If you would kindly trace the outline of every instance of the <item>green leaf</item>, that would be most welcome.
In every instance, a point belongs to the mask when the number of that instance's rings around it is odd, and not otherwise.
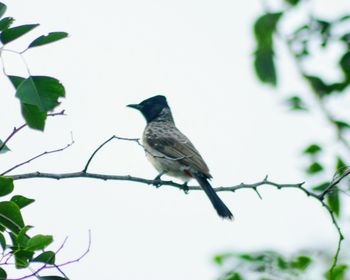
[[[293,6],[295,6],[301,1],[299,0],[285,0],[285,3],[286,1],[289,5]]]
[[[56,79],[51,77],[43,76],[30,76],[18,86],[16,96],[20,99],[22,103],[34,105],[38,107],[40,111],[45,112],[52,110],[59,105],[58,99],[65,96],[65,90],[62,84]]]
[[[4,196],[12,192],[14,188],[13,180],[14,179],[10,177],[6,177],[0,176],[0,196]]]
[[[11,200],[13,202],[21,209],[29,205],[35,201],[36,200],[32,199],[19,195],[16,195],[12,197]]]
[[[283,13],[281,11],[276,13],[267,13],[257,19],[254,25],[254,32],[256,40],[257,45],[255,53],[254,67],[257,75],[261,82],[270,84],[274,86],[277,84],[277,76],[275,68],[274,58],[273,43],[273,36],[277,26],[278,22],[281,17]]]
[[[70,279],[60,277],[58,276],[38,276],[38,279],[41,280],[68,280]]]
[[[274,86],[277,84],[277,77],[274,60],[273,43],[273,35],[276,30],[277,24],[283,13],[281,11],[276,13],[267,13],[257,19],[254,25],[254,33],[257,45],[256,50],[254,56],[254,65],[255,71],[257,75],[261,82],[270,84]]]
[[[303,100],[298,96],[292,96],[287,99],[286,102],[290,109],[296,111],[307,111],[307,107]]]
[[[49,235],[44,235],[38,234],[31,238],[30,239],[27,244],[27,249],[35,251],[36,250],[42,250],[46,247],[53,242],[53,237]]]
[[[259,262],[264,261],[265,257],[264,253],[260,254],[248,254],[244,253],[246,254],[240,254],[238,257],[243,260],[245,261],[252,262]]]
[[[278,22],[283,14],[282,12],[270,13],[268,12],[257,19],[254,25],[254,33],[257,43],[258,49],[265,50],[272,50],[273,48],[273,35],[276,30],[276,29]]]
[[[292,268],[300,270],[305,271],[311,263],[312,261],[310,257],[306,256],[298,256],[296,259],[291,262],[291,266]]]
[[[342,70],[344,74],[346,79],[349,80],[350,78],[350,51],[347,51],[341,58],[339,62],[340,67]]]
[[[312,190],[316,191],[320,191],[320,192],[325,190],[330,184],[330,182],[324,182],[320,184],[313,187],[312,186]]]
[[[216,257],[215,255],[213,259],[214,261],[217,265],[222,265],[224,261],[223,258],[223,256],[221,255],[216,255]]]
[[[55,253],[51,251],[47,251],[42,253],[33,259],[32,262],[37,262],[49,264],[53,265],[55,262]]]
[[[234,272],[224,278],[224,280],[241,280],[245,279],[241,276],[241,274],[237,272]]]
[[[345,16],[341,16],[337,21],[337,22],[341,22],[346,21],[350,19],[350,15],[343,15]]]
[[[8,77],[10,80],[13,86],[17,89],[21,83],[25,81],[26,79],[22,77],[18,76],[13,76],[9,75]]]
[[[8,232],[8,233],[10,237],[12,242],[12,246],[9,247],[12,248],[14,250],[16,250],[18,248],[17,241],[17,235],[12,232]]]
[[[0,149],[0,154],[6,153],[7,152],[11,150],[5,145],[3,147],[2,146],[3,144],[3,143],[0,139],[0,147],[1,147],[3,148]]]
[[[4,19],[0,20],[0,31],[2,31],[9,28],[12,24],[14,22],[14,18],[10,17],[5,17],[7,18],[2,18]]]
[[[350,82],[350,80],[345,79],[344,81],[340,82],[336,82],[328,85],[329,91],[330,92],[340,92],[340,93],[344,91],[347,87]]]
[[[303,154],[314,155],[320,153],[322,150],[321,146],[317,144],[312,144],[308,146],[303,152]]]
[[[282,270],[284,270],[288,268],[288,264],[286,260],[281,256],[277,256],[277,266]]]
[[[309,167],[306,170],[307,173],[311,175],[313,175],[321,172],[325,169],[324,168],[319,162],[314,162],[312,163],[311,163]]]
[[[27,250],[19,250],[14,252],[15,260],[16,269],[17,268],[25,268],[29,266],[29,264],[33,257],[34,253],[33,251]]]
[[[37,129],[43,131],[45,127],[45,123],[47,115],[47,113],[40,110],[37,104],[33,105],[21,102],[21,108],[22,114],[26,122],[30,128]],[[23,91],[22,93],[25,94],[25,89],[23,89],[23,84],[29,80],[22,77],[16,76],[9,76],[9,78],[14,87]],[[53,89],[54,90],[45,91],[45,87],[40,82],[40,92],[44,95],[41,99],[46,99],[46,95],[52,96],[56,94],[61,94],[60,90],[58,85],[57,90]],[[36,88],[29,88],[32,90],[28,93],[36,92]],[[49,83],[55,84],[55,81],[51,82],[51,79],[56,80],[52,78],[49,78]],[[64,96],[64,91],[63,94]]]
[[[309,83],[314,92],[320,97],[323,97],[330,94],[331,93],[331,89],[321,78],[314,76],[304,75],[304,77]]]
[[[338,189],[333,189],[332,191],[327,194],[327,203],[330,208],[335,214],[338,218],[340,214],[340,200],[339,193]]]
[[[16,39],[29,32],[33,29],[39,25],[40,24],[30,24],[28,25],[24,25],[11,28],[4,30],[0,35],[0,41],[4,44],[6,44]]]
[[[341,36],[340,40],[349,45],[350,43],[350,33],[345,33],[345,34]]]
[[[34,227],[31,226],[25,226],[25,227],[21,229],[21,230],[18,234],[16,238],[16,245],[21,248],[26,248],[29,240],[29,238],[27,234],[27,231]]]
[[[4,4],[0,2],[0,17],[2,17],[5,13],[7,9],[7,6]]]
[[[6,247],[6,240],[3,234],[1,232],[0,234],[0,244],[3,251],[5,251]],[[1,277],[0,279],[1,280]]]
[[[68,33],[64,32],[52,32],[46,35],[43,35],[34,40],[28,47],[29,48],[31,48],[44,45],[47,44],[52,43],[65,38],[68,36]]]
[[[345,275],[346,277],[346,272],[348,268],[348,266],[344,264],[341,265],[339,265],[334,268],[332,273],[331,274],[329,270],[326,274],[326,279],[329,280],[346,280]]]
[[[24,222],[19,208],[15,203],[8,201],[3,201],[1,202],[0,203],[0,224],[17,234],[18,234],[20,230],[24,227]]]
[[[0,280],[6,280],[7,278],[7,274],[5,270],[0,267]]]
[[[273,49],[267,50],[263,50],[259,49],[255,52],[255,56],[254,65],[256,74],[260,81],[264,83],[271,84],[272,86],[276,86],[277,82],[277,77],[274,60],[274,54],[272,50]]]
[[[336,169],[336,173],[340,175],[343,175],[347,169],[348,167],[341,157],[339,156],[337,156]]]
[[[21,103],[21,111],[26,123],[30,128],[35,129],[42,131],[44,130],[47,116],[47,112],[41,112],[37,106],[29,104]]]
[[[318,19],[314,19],[314,23],[317,23],[319,32],[321,37],[321,47],[323,47],[323,48],[327,46],[331,33],[330,33],[332,25],[330,22],[323,20]]]
[[[350,124],[344,121],[340,120],[333,120],[333,122],[337,127],[339,130],[350,129]]]

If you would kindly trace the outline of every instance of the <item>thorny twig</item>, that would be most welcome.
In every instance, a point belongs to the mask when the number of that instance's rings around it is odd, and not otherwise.
[[[68,173],[48,173],[36,172],[12,175],[11,177],[15,180],[19,180],[37,178],[59,179],[80,178],[91,178],[105,180],[130,181],[144,184],[160,186],[169,186],[188,191],[196,191],[203,189],[199,186],[185,186],[182,184],[171,181],[156,179],[157,180],[148,179],[126,175],[111,175],[86,172],[92,160],[96,154],[102,147],[113,139],[123,140],[135,142],[139,145],[143,147],[138,138],[127,138],[115,136],[112,136],[97,148],[90,157],[84,167],[83,171],[80,171]],[[344,238],[340,227],[335,217],[333,210],[325,203],[325,195],[335,189],[337,184],[347,176],[350,174],[349,169],[340,176],[335,176],[329,186],[323,193],[319,194],[311,191],[304,187],[304,182],[292,184],[284,183],[278,183],[268,180],[267,176],[261,181],[250,184],[246,184],[242,183],[238,185],[213,188],[217,192],[234,192],[243,189],[250,189],[256,192],[261,199],[261,196],[257,189],[264,185],[272,186],[278,189],[285,189],[290,188],[297,189],[303,192],[308,196],[313,198],[320,202],[322,206],[326,209],[337,232],[338,236],[338,243],[337,247],[330,270],[331,275],[336,266],[341,248],[341,244]],[[60,266],[67,265],[65,264],[61,264]]]

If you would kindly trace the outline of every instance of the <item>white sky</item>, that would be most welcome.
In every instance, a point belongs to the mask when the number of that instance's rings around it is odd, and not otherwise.
[[[28,1],[12,0],[4,1],[9,7],[7,14],[16,18],[16,24],[41,23],[40,27],[13,45],[14,49],[24,47],[33,38],[51,31],[66,31],[71,35],[68,39],[49,46],[31,50],[26,56],[32,73],[50,75],[60,79],[66,87],[67,97],[60,108],[66,109],[68,116],[49,119],[45,133],[27,130],[20,132],[9,144],[13,152],[1,157],[2,170],[43,151],[65,146],[70,140],[70,132],[74,134],[75,145],[62,153],[42,158],[25,167],[18,169],[16,173],[35,171],[68,172],[81,170],[91,152],[101,143],[114,134],[126,137],[140,137],[145,124],[140,114],[125,107],[128,103],[137,103],[155,94],[165,94],[172,108],[177,125],[192,140],[207,162],[214,178],[212,182],[214,186],[226,186],[260,181],[268,173],[271,180],[283,183],[296,183],[304,180],[300,152],[307,143],[321,138],[329,142],[333,134],[317,114],[306,117],[290,114],[281,104],[281,95],[306,90],[300,83],[291,62],[284,56],[278,57],[290,67],[283,74],[283,83],[280,92],[261,86],[256,80],[250,63],[254,45],[251,29],[252,22],[262,10],[259,1],[203,1],[132,0],[128,1],[54,1],[36,0]],[[268,187],[261,187],[262,201],[253,191],[219,194],[235,215],[235,221],[231,223],[218,218],[204,194],[200,192],[193,192],[186,196],[180,191],[165,187],[159,189],[131,182],[107,182],[82,179],[59,181],[35,179],[16,182],[16,193],[36,199],[36,203],[24,210],[25,221],[36,226],[32,232],[54,234],[56,242],[52,248],[58,248],[66,235],[70,239],[58,259],[65,261],[78,256],[86,249],[88,230],[92,231],[92,248],[88,256],[80,262],[64,269],[72,279],[169,279],[214,279],[218,272],[211,260],[212,256],[223,251],[271,249],[293,252],[303,248],[335,249],[337,236],[327,216],[318,203],[293,190],[276,191]],[[145,158],[142,149],[133,143],[115,141],[109,144],[95,158],[89,171],[154,178],[157,174]],[[0,138],[4,139],[13,127],[23,122],[10,84],[2,77],[0,104]],[[25,74],[20,60],[12,56],[5,58],[14,74]],[[320,5],[320,12],[329,10],[330,1]],[[350,4],[343,1],[338,10],[350,9]]]

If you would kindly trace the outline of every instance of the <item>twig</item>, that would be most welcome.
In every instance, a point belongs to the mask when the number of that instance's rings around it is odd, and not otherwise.
[[[332,191],[334,187],[336,187],[337,184],[350,174],[350,168],[347,168],[343,174],[337,177],[338,173],[337,171],[336,174],[335,174],[332,181],[326,189],[320,194],[319,195],[320,200],[324,200],[325,196],[330,192]]]
[[[44,152],[29,159],[10,168],[1,174],[0,175],[1,176],[3,176],[12,171],[15,169],[19,168],[21,166],[29,163],[34,160],[46,155],[63,151],[73,145],[74,143],[73,139],[72,138],[72,142],[66,145],[65,147],[53,150],[47,151]]]
[[[0,146],[0,151],[4,148],[7,143],[16,133],[28,125],[24,124],[19,127],[18,128],[14,127],[13,131],[10,134]]]
[[[184,190],[184,185],[171,181],[147,179],[128,175],[124,176],[116,175],[111,175],[91,173],[81,171],[79,172],[57,174],[53,173],[47,173],[35,172],[10,176],[15,180],[19,180],[37,178],[59,179],[80,178],[90,178],[104,180],[131,181],[150,185],[165,186],[169,186]],[[344,237],[340,228],[336,220],[333,212],[324,201],[319,194],[310,191],[303,186],[305,182],[293,184],[274,183],[266,178],[259,182],[251,184],[246,184],[242,183],[238,185],[213,188],[217,192],[234,192],[243,189],[250,189],[256,192],[261,196],[257,190],[258,187],[265,185],[273,186],[278,189],[285,189],[290,188],[297,189],[303,192],[308,196],[318,200],[325,208],[329,214],[338,234],[338,244],[330,271],[333,271],[336,266],[341,247],[341,244]],[[188,190],[195,191],[202,190],[201,186],[188,186]],[[343,175],[340,180],[346,177]]]
[[[74,263],[78,262],[86,256],[90,251],[92,242],[91,239],[91,230],[89,230],[88,245],[87,249],[85,251],[82,255],[75,259],[70,261],[68,261],[64,263],[52,266],[47,266],[48,269],[52,268],[56,268],[58,267],[60,268],[71,264]]]
[[[178,158],[169,157],[165,155],[156,155],[147,150],[141,143],[139,138],[129,138],[121,137],[114,135],[108,139],[99,146],[97,148],[92,154],[88,160],[84,168],[83,167],[83,172],[87,172],[89,166],[92,160],[98,151],[105,145],[109,142],[114,139],[127,141],[131,141],[135,142],[144,149],[144,151],[154,157],[158,158],[162,158],[174,161],[178,161],[186,158],[190,158],[194,156],[193,155],[177,157]]]
[[[83,172],[87,172],[89,166],[92,160],[98,151],[105,145],[109,142],[114,139],[123,140],[132,141],[137,142],[140,146],[139,138],[129,138],[119,137],[114,135],[100,145],[92,154],[88,160],[83,170]]]
[[[172,181],[168,181],[157,179],[148,179],[126,175],[115,175],[101,174],[86,172],[93,158],[101,148],[113,139],[132,141],[143,147],[138,138],[129,138],[119,137],[114,135],[101,144],[91,155],[82,171],[67,173],[48,173],[36,172],[12,175],[11,177],[15,180],[19,180],[39,178],[57,179],[55,180],[74,178],[88,178],[104,180],[131,181],[149,185],[164,186],[166,185],[177,188],[181,190],[185,190],[184,184],[177,183]],[[330,269],[330,273],[332,276],[333,271],[336,266],[341,247],[341,244],[344,237],[335,217],[333,210],[325,203],[324,198],[325,196],[333,187],[350,174],[350,170],[348,170],[338,177],[335,176],[331,184],[323,193],[319,194],[310,191],[303,186],[305,182],[293,184],[276,183],[269,180],[267,175],[262,181],[256,183],[248,184],[240,183],[242,184],[231,186],[213,188],[217,192],[234,192],[241,189],[250,189],[256,192],[260,198],[262,198],[257,188],[264,185],[272,186],[278,189],[292,188],[297,189],[305,193],[307,196],[312,197],[320,202],[322,206],[324,206],[330,216],[339,236],[338,240],[338,244],[331,268]],[[186,191],[196,191],[203,189],[199,186],[186,186]],[[58,267],[71,263],[71,261],[60,265]],[[89,246],[87,252],[90,250],[90,244]]]
[[[13,131],[12,131],[2,144],[0,146],[0,151],[1,151],[12,137],[18,132],[22,129],[27,126],[26,122],[25,124],[23,124],[19,127],[18,128],[14,127]],[[65,115],[65,110],[62,110],[62,111],[54,113],[50,113],[46,116],[52,116]]]
[[[30,278],[35,277],[41,272],[44,270],[55,269],[57,269],[64,277],[68,279],[68,278],[64,272],[62,271],[61,267],[66,266],[73,263],[78,262],[82,259],[89,253],[91,246],[91,232],[89,229],[89,235],[88,246],[84,253],[82,255],[75,259],[61,264],[58,264],[50,265],[46,263],[34,271],[30,274],[23,276],[22,277],[13,279],[7,278],[7,280],[22,280]],[[66,237],[63,242],[57,250],[56,249],[55,255],[57,255],[64,247],[68,239],[67,237]]]

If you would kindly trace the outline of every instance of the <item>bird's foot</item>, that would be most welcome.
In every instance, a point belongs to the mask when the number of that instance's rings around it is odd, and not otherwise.
[[[189,191],[188,182],[185,182],[182,186],[182,189],[186,195],[187,193],[188,195]]]
[[[156,188],[159,188],[161,185],[161,181],[160,183],[161,177],[161,176],[165,174],[165,172],[162,172],[160,173],[155,177],[153,181],[154,181],[153,184]]]

